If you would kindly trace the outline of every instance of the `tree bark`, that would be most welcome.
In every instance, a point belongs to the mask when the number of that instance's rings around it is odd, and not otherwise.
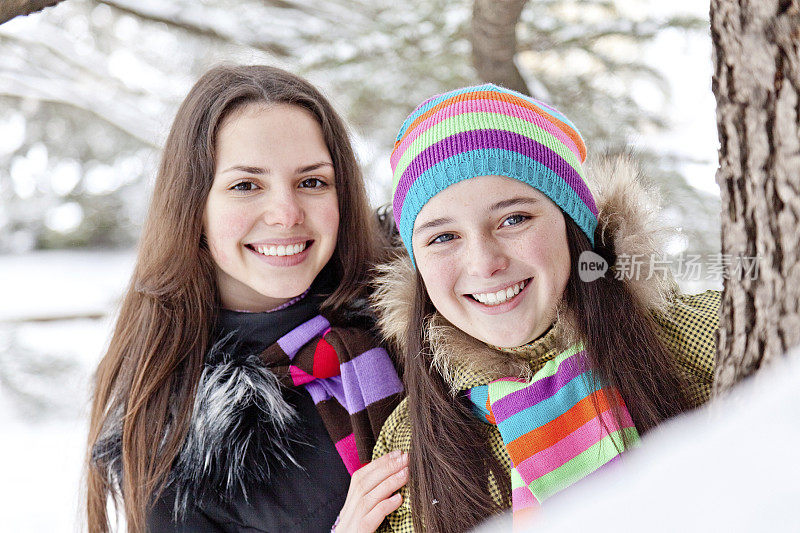
[[[0,25],[20,15],[27,15],[41,10],[47,7],[54,6],[64,0],[0,0]]]
[[[711,29],[714,57],[713,91],[716,95],[720,166],[716,178],[720,187],[722,206],[722,254],[736,264],[758,256],[756,275],[732,271],[724,286],[714,392],[720,394],[762,366],[781,357],[787,350],[800,342],[800,247],[798,243],[798,223],[800,219],[800,54],[800,0],[711,0]]]
[[[474,0],[471,35],[473,64],[480,79],[500,85],[530,95],[529,89],[514,61],[517,49],[516,27],[526,0]]]

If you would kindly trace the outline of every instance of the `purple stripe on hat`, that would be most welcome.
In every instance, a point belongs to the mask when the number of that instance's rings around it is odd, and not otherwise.
[[[483,129],[481,130],[471,130],[451,135],[429,146],[414,158],[402,175],[398,185],[405,181],[411,184],[430,167],[453,156],[473,150],[499,148],[519,153],[545,165],[568,182],[583,201],[589,205],[586,199],[591,197],[587,189],[585,195],[581,194],[572,183],[583,183],[582,179],[571,165],[550,148],[526,136],[513,132],[495,129]]]
[[[395,217],[399,219],[401,209],[407,193],[414,181],[429,168],[451,157],[474,150],[485,149],[502,149],[518,153],[542,164],[554,172],[566,182],[596,217],[597,209],[592,196],[586,184],[574,168],[558,154],[546,146],[528,137],[516,133],[499,130],[471,130],[446,137],[430,146],[417,155],[402,175],[397,186],[393,203]]]
[[[498,424],[515,414],[535,405],[551,397],[558,392],[573,379],[581,374],[588,368],[585,351],[580,351],[562,361],[554,374],[536,381],[530,385],[508,394],[492,403],[492,411]]]
[[[330,327],[330,323],[322,315],[317,316],[300,325],[279,339],[277,343],[288,356],[291,361],[300,349],[313,339],[320,336],[324,331]]]
[[[363,409],[368,405],[402,391],[402,384],[397,376],[388,354],[384,349],[378,347],[367,351],[340,366],[341,378],[347,400],[347,405],[341,402],[351,414]]]

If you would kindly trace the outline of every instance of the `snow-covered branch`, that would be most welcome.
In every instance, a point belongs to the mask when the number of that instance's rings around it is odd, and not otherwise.
[[[54,6],[64,0],[3,0],[0,4],[0,24],[4,23],[18,16],[22,16],[37,12],[49,7]]]

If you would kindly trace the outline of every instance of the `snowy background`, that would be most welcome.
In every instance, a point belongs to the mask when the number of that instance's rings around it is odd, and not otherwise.
[[[157,151],[176,106],[199,72],[218,60],[267,61],[300,72],[322,87],[352,124],[374,204],[386,201],[389,178],[388,155],[394,132],[413,105],[430,94],[472,81],[463,29],[470,14],[470,2],[413,2],[416,12],[402,11],[388,1],[295,3],[311,15],[286,22],[264,8],[273,2],[244,2],[236,20],[224,9],[234,2],[224,0],[196,3],[141,1],[134,5],[148,17],[120,14],[119,2],[68,0],[55,8],[0,26],[0,422],[4,431],[0,444],[0,531],[67,532],[80,530],[82,521],[80,487],[91,375],[109,339],[114,314],[133,267],[133,249],[158,155]],[[602,87],[641,107],[640,115],[662,117],[624,128],[606,115],[582,128],[601,145],[605,130],[627,129],[626,140],[642,151],[653,150],[657,168],[688,181],[692,218],[679,210],[667,211],[676,225],[703,231],[695,241],[675,240],[673,253],[690,249],[712,254],[718,244],[718,191],[714,180],[717,141],[711,79],[711,48],[708,32],[663,26],[642,43],[606,43],[622,61],[634,59],[660,75],[667,85],[612,74]],[[707,17],[708,1],[682,0],[672,2],[616,0],[621,12],[644,27],[650,18]],[[550,67],[540,61],[546,54],[525,53],[518,60],[532,86],[558,101],[558,83],[541,84]],[[185,38],[158,17],[206,27],[227,38]],[[460,63],[434,55],[443,46],[432,39],[445,30],[453,33],[451,54],[463,56]],[[414,64],[396,42],[418,39],[421,55],[435,62]],[[565,20],[599,2],[563,0]],[[722,286],[719,279],[682,280],[685,290]],[[580,53],[569,51],[571,68],[593,70]],[[536,18],[531,1],[522,18]],[[567,114],[575,119],[582,102],[566,103],[577,106]],[[383,27],[369,27],[372,18],[386,22]],[[286,56],[268,51],[288,48]],[[358,13],[375,8],[375,17]],[[318,34],[337,42],[333,47]]]
[[[731,394],[699,411],[670,422],[647,435],[641,448],[627,455],[619,468],[592,479],[548,503],[542,522],[531,528],[532,532],[542,533],[599,531],[700,532],[748,533],[753,532],[800,532],[800,520],[796,506],[800,496],[800,462],[797,458],[797,444],[800,439],[800,351],[796,349],[792,355],[741,384]]]
[[[540,515],[529,527],[519,529],[533,533],[583,533],[590,531],[603,533],[640,532],[657,533],[700,532],[749,533],[755,532],[800,533],[796,503],[800,497],[800,465],[796,450],[800,435],[800,352],[796,349],[791,356],[742,383],[729,395],[699,410],[666,423],[645,436],[641,447],[628,453],[618,465],[571,487],[546,502]],[[487,533],[509,527],[510,517],[504,516],[487,524],[475,533]]]
[[[0,532],[70,532],[80,530],[80,486],[87,428],[90,379],[110,335],[114,310],[132,271],[134,256],[132,251],[37,251],[24,254],[0,256],[0,293],[3,302],[0,311],[0,423],[3,429],[0,441]],[[63,315],[84,317],[59,320]]]

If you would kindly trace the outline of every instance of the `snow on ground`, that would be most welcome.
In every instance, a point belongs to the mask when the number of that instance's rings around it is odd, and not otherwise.
[[[791,359],[783,360],[735,388],[731,394],[696,412],[671,421],[647,435],[641,448],[628,453],[618,467],[585,480],[546,502],[537,521],[530,525],[531,533],[640,532],[657,533],[718,531],[727,533],[774,532],[800,532],[800,520],[796,506],[800,498],[800,462],[797,458],[797,444],[800,438],[800,349],[796,349]],[[480,529],[484,532],[506,530],[508,518],[504,517]]]
[[[115,306],[128,281],[135,254],[131,251],[92,251],[68,252],[55,250],[16,255],[0,255],[0,292],[3,296],[3,302],[0,308],[0,322],[12,319],[18,320],[98,313],[103,314]]]
[[[69,532],[78,531],[81,493],[79,489],[87,427],[81,419],[61,420],[49,420],[44,423],[35,423],[2,417],[3,437],[0,441],[0,469],[2,476],[0,487],[0,530],[7,532]]]
[[[111,334],[112,314],[133,270],[134,252],[108,252],[47,251],[15,256],[0,256],[0,403],[0,421],[3,437],[0,441],[0,532],[79,532],[82,521],[81,487],[91,375]],[[29,321],[62,317],[101,315],[100,319],[83,318],[48,321]]]
[[[630,453],[620,468],[575,487],[559,499],[555,499],[545,507],[544,520],[530,529],[536,533],[602,531],[637,531],[660,532],[691,531],[722,531],[729,533],[765,531],[776,532],[800,532],[797,504],[800,499],[800,462],[797,456],[797,444],[800,438],[800,350],[796,349],[791,358],[765,370],[735,389],[732,394],[698,412],[674,421],[648,435],[643,447]]]

